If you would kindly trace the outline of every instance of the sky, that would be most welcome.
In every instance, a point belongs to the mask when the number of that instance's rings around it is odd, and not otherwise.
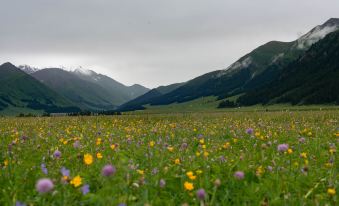
[[[271,40],[291,41],[296,39],[317,25],[321,24],[332,17],[339,17],[339,0],[333,0],[156,0],[0,0],[0,63],[11,62],[16,65],[25,64],[40,68],[53,67],[61,67],[71,69],[80,67],[93,70],[106,75],[127,85],[138,83],[150,88],[162,85],[186,81],[208,72],[226,68],[242,56],[259,46]]]

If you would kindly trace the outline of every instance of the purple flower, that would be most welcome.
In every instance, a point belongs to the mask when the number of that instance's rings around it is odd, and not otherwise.
[[[159,183],[159,187],[162,188],[164,188],[166,185],[166,181],[164,179],[160,179]]]
[[[113,166],[111,165],[107,165],[103,167],[102,170],[102,174],[103,176],[107,176],[107,177],[115,174],[116,170],[117,169]]]
[[[158,168],[153,168],[152,173],[154,175],[158,174],[159,171]]]
[[[61,156],[61,152],[58,150],[56,150],[53,154],[54,158],[60,158]]]
[[[29,138],[25,135],[24,135],[20,138],[25,141],[26,140]]]
[[[121,203],[117,206],[126,206],[126,204],[125,203]]]
[[[74,149],[75,148],[79,148],[80,147],[80,143],[77,139],[73,144]]]
[[[271,173],[273,171],[273,167],[272,166],[268,166],[267,168]]]
[[[246,133],[250,135],[252,135],[254,131],[252,128],[248,128],[247,130],[246,128]]]
[[[185,141],[183,144],[182,142],[181,149],[182,150],[186,150],[188,146],[188,145]]]
[[[205,200],[206,196],[206,194],[205,190],[201,188],[202,189],[199,189],[196,193],[197,198],[200,200]]]
[[[63,177],[64,176],[70,177],[70,170],[69,170],[64,167],[62,167],[60,171]]]
[[[238,171],[234,173],[234,177],[239,180],[245,179],[244,178],[244,172],[242,171]]]
[[[277,148],[278,151],[280,152],[284,152],[288,150],[289,146],[288,144],[279,144]]]
[[[90,188],[88,184],[85,184],[85,185],[81,187],[82,194],[85,195],[90,192]]]
[[[26,204],[19,201],[16,201],[15,206],[26,206]]]
[[[48,171],[45,164],[43,164],[45,163],[41,164],[41,169],[43,173],[47,175],[48,173]]]
[[[42,178],[41,180],[40,178],[36,184],[36,190],[40,193],[45,193],[49,192],[54,188],[54,184],[53,183],[50,179],[46,178]]]
[[[304,137],[300,137],[302,138],[299,138],[299,143],[304,143],[305,142],[305,138]]]
[[[223,155],[219,157],[219,161],[222,163],[226,162],[226,159]]]

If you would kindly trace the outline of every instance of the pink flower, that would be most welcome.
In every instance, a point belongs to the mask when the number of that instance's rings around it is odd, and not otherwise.
[[[117,169],[113,166],[111,165],[107,165],[103,167],[102,170],[102,174],[103,176],[107,176],[107,177],[115,174],[116,170]]]
[[[234,173],[234,177],[239,180],[245,179],[244,178],[244,172],[242,171],[238,171]]]
[[[47,178],[42,178],[41,180],[40,178],[36,184],[36,190],[40,193],[46,193],[51,191],[52,189],[53,191],[54,186],[53,182],[49,179]]]
[[[279,144],[277,148],[278,151],[280,152],[284,152],[288,150],[289,146],[288,144]]]

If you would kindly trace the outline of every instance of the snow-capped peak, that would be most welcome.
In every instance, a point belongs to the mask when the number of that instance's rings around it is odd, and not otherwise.
[[[300,49],[306,49],[308,48],[315,43],[322,39],[327,35],[339,29],[339,21],[335,19],[327,22],[324,24],[316,27],[308,33],[298,39],[297,44],[297,48]]]
[[[28,66],[30,65],[19,65],[18,68],[28,74],[30,74],[34,73],[39,70],[39,68]]]
[[[87,76],[91,76],[95,74],[96,73],[91,70],[85,69],[81,67],[80,67],[76,69],[75,68],[74,72],[80,74]]]

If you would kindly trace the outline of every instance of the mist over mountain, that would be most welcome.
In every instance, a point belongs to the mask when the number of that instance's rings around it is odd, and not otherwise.
[[[186,82],[157,87],[151,90],[141,85],[135,84],[131,86],[127,86],[107,76],[88,69],[80,68],[73,70],[68,70],[57,68],[40,69],[24,65],[16,67],[9,63],[2,64],[0,82],[2,86],[0,93],[0,111],[10,108],[22,108],[50,112],[63,112],[84,110],[97,111],[110,110],[125,111],[145,109],[145,105],[166,105],[174,103],[181,103],[209,96],[216,96],[219,100],[223,100],[221,105],[236,106],[262,104],[288,103],[293,104],[338,104],[339,100],[338,93],[339,41],[339,19],[333,18],[320,25],[315,27],[310,31],[294,41],[289,42],[271,41],[255,49],[224,69],[214,71],[204,74]]]
[[[172,91],[165,94],[153,93],[149,98],[143,97],[139,105],[135,105],[137,101],[133,100],[124,105],[135,104],[132,108],[143,109],[142,104],[159,105],[165,105],[173,103],[179,103],[188,101],[207,96],[217,96],[222,99],[237,95],[241,95],[259,88],[264,88],[274,81],[286,72],[285,68],[297,61],[315,44],[339,28],[339,19],[331,18],[323,24],[315,27],[311,31],[292,42],[287,42],[271,41],[255,49],[225,69],[211,72],[193,79],[189,81]],[[330,103],[324,99],[318,103]],[[265,102],[257,101],[256,103],[267,103]],[[313,58],[317,59],[318,55]],[[303,68],[303,65],[298,66]],[[304,81],[307,81],[306,76]],[[123,106],[121,109],[125,109]],[[334,46],[334,44],[329,46]]]

